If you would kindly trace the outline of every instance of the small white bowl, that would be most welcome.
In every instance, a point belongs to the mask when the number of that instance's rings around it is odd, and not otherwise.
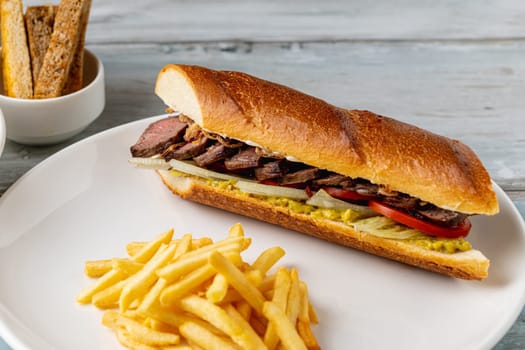
[[[104,70],[102,62],[89,50],[84,50],[84,85],[82,89],[70,94],[59,97],[46,99],[26,99],[14,98],[3,95],[3,79],[0,68],[0,108],[3,112],[6,124],[7,138],[18,143],[29,145],[45,145],[58,143],[64,141],[81,132],[102,113],[105,105],[105,95]]]

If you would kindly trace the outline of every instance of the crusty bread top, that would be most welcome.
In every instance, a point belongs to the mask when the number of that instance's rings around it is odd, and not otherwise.
[[[253,142],[280,154],[294,157],[304,163],[355,178],[365,178],[376,184],[386,185],[389,189],[402,192],[434,204],[439,207],[468,214],[494,214],[498,212],[498,204],[489,175],[479,159],[469,147],[458,141],[434,134],[414,126],[366,111],[342,109],[288,87],[263,80],[239,72],[217,71],[198,66],[168,65],[159,72],[156,84],[155,91],[165,104],[191,118],[204,129],[240,140]]]
[[[1,12],[1,17],[2,55],[2,62],[4,89],[4,94],[11,97],[30,99],[33,95],[33,87],[29,51],[27,44],[27,39],[23,15],[23,8],[21,0],[0,0]]]

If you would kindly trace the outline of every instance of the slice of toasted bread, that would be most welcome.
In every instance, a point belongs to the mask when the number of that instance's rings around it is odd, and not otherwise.
[[[23,15],[23,8],[21,0],[1,0],[0,6],[1,20],[3,83],[4,81],[4,94],[11,97],[22,98],[28,99],[33,97],[33,88],[29,50],[27,44],[27,39]]]
[[[71,69],[73,59],[78,45],[81,25],[81,20],[82,14],[86,0],[62,0],[55,18],[55,22],[48,49],[45,55],[35,86],[34,98],[49,98],[61,96]]]
[[[36,82],[49,44],[54,24],[55,14],[58,7],[50,5],[45,5],[41,6],[28,6],[24,17],[27,31],[28,41],[31,60],[32,73],[33,77],[33,82]]]
[[[81,89],[83,85],[83,72],[84,50],[85,39],[90,10],[91,4],[91,0],[86,0],[82,11],[81,20],[81,25],[80,29],[79,40],[75,54],[72,63],[68,79],[67,80],[63,92],[64,95],[74,92]]]

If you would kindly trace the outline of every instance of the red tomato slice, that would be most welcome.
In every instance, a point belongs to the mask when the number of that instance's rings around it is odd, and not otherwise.
[[[453,227],[447,227],[436,225],[414,217],[406,213],[376,201],[371,200],[369,203],[369,207],[373,210],[391,219],[407,226],[421,231],[430,235],[447,238],[455,238],[467,236],[471,228],[471,224],[468,218],[466,219],[458,225]]]
[[[371,197],[362,195],[354,191],[346,190],[341,188],[335,187],[323,187],[322,189],[324,190],[333,197],[339,199],[343,200],[358,201],[366,201],[370,199],[370,198]]]

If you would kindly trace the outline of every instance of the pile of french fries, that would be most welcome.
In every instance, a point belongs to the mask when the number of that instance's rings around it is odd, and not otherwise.
[[[90,303],[105,311],[102,318],[103,325],[113,330],[121,344],[132,349],[269,349],[312,350],[320,347],[311,329],[311,324],[318,324],[317,316],[309,299],[307,285],[299,279],[297,268],[279,267],[269,271],[286,254],[281,247],[272,247],[262,252],[251,265],[240,256],[251,245],[251,239],[245,236],[241,224],[230,227],[228,238],[215,242],[209,238],[195,238],[190,234],[185,234],[179,239],[173,239],[173,230],[168,231],[149,242],[133,242],[126,245],[128,257],[85,262],[85,272],[88,277],[98,278],[95,283],[78,294],[77,301],[84,304]]]

